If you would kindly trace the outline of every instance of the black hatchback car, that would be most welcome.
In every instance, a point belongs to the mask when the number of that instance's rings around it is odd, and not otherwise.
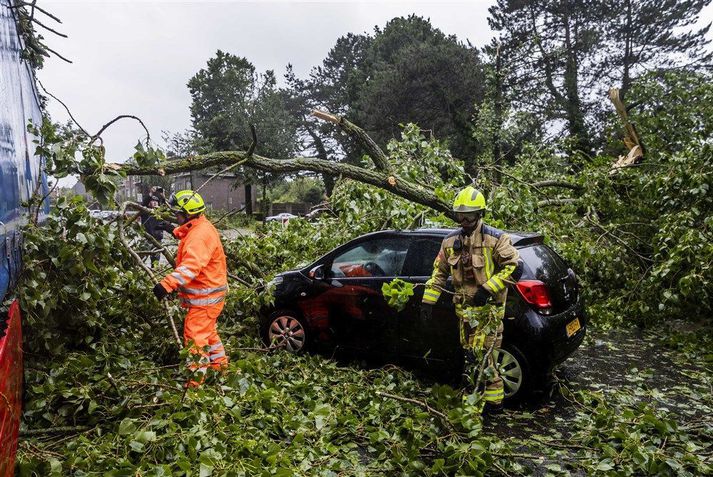
[[[463,364],[457,320],[450,294],[443,293],[434,308],[432,318],[424,323],[419,317],[424,286],[417,286],[405,309],[400,312],[388,306],[381,292],[382,284],[398,278],[417,284],[424,284],[431,275],[433,263],[442,241],[454,229],[420,229],[407,231],[381,231],[362,236],[338,247],[303,269],[281,273],[273,280],[275,304],[261,310],[261,336],[266,344],[275,343],[296,354],[314,347],[343,350],[359,357],[416,366],[454,377],[461,375]],[[524,263],[523,274],[517,283],[509,286],[502,349],[496,351],[496,361],[505,384],[506,398],[511,399],[541,383],[553,367],[565,360],[581,344],[586,331],[587,321],[580,287],[575,274],[560,256],[544,243],[541,234],[508,232]]]

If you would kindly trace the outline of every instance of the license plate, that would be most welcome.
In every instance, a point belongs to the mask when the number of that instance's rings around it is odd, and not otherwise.
[[[568,338],[575,334],[581,327],[580,323],[578,318],[577,318],[567,324],[566,326],[566,330],[567,336]]]

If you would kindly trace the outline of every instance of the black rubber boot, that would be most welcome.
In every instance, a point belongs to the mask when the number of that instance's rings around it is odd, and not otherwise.
[[[484,407],[483,414],[489,416],[501,415],[504,411],[503,402],[496,403],[490,402],[486,402]]]

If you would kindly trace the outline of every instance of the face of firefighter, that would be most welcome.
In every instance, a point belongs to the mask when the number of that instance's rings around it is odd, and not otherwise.
[[[456,213],[456,218],[463,229],[467,234],[472,233],[475,229],[482,216],[482,212],[478,211],[474,212],[466,212]]]
[[[184,224],[188,221],[189,217],[185,212],[177,212],[179,211],[175,212],[175,216],[179,225],[183,225]]]

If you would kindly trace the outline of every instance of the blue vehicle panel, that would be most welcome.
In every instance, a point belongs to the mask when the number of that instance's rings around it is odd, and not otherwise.
[[[0,301],[4,300],[12,290],[21,266],[20,248],[21,240],[20,229],[27,219],[26,210],[21,204],[29,199],[36,190],[45,195],[48,189],[46,179],[42,173],[41,159],[35,155],[33,137],[27,131],[28,120],[40,125],[42,117],[39,98],[32,69],[21,57],[22,43],[17,31],[15,13],[10,7],[10,0],[0,0]],[[45,213],[49,211],[47,201],[43,208]]]

